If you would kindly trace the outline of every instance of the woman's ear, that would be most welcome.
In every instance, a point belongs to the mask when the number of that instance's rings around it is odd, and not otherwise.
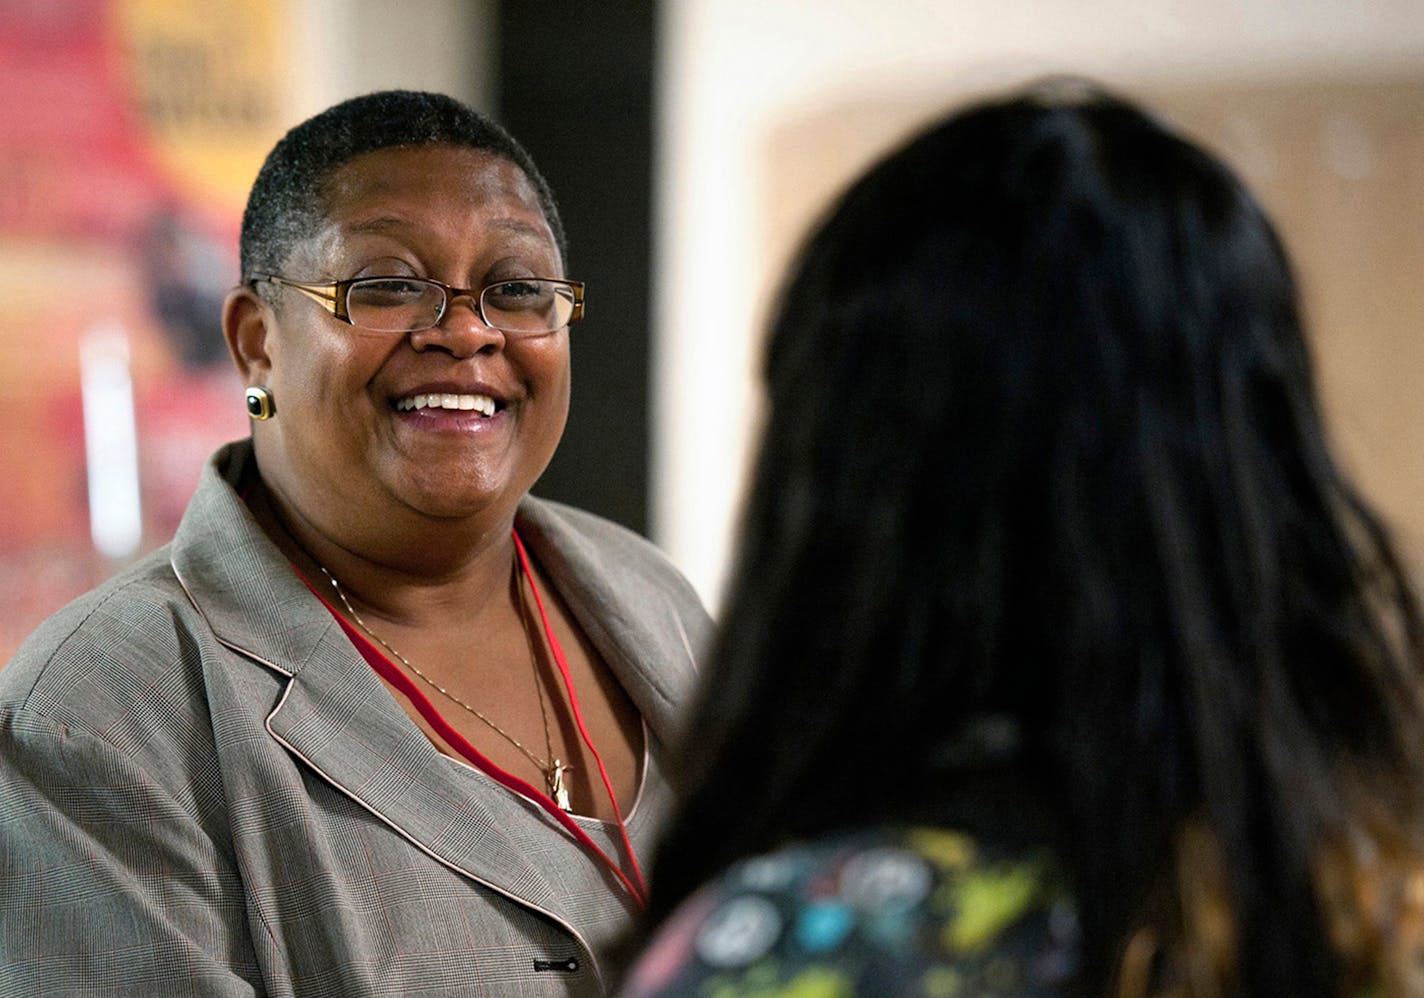
[[[224,300],[222,312],[222,324],[225,339],[235,366],[243,383],[249,385],[265,385],[271,368],[266,339],[274,320],[272,308],[251,287],[241,286],[230,291]]]

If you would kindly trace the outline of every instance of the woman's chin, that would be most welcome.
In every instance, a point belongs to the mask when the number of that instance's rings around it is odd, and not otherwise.
[[[382,461],[375,462],[378,477],[387,493],[401,506],[435,520],[456,520],[474,517],[512,518],[517,507],[552,456],[532,453],[532,448],[507,448],[500,450],[474,446],[465,441],[465,446],[430,447],[418,449],[399,449]]]
[[[509,483],[487,483],[474,476],[451,473],[432,481],[406,481],[394,492],[401,504],[410,510],[429,519],[439,521],[458,521],[476,518],[486,518],[493,521],[512,516],[527,490]]]

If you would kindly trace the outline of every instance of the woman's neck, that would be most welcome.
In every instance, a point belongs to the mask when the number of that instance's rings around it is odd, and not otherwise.
[[[366,537],[338,537],[309,518],[258,478],[248,494],[248,505],[260,525],[297,569],[315,585],[325,584],[325,574],[336,578],[347,595],[377,618],[417,625],[424,619],[448,620],[452,608],[468,621],[482,610],[507,601],[515,554],[512,537],[513,513],[501,518],[498,523],[457,522],[410,525],[393,524]]]

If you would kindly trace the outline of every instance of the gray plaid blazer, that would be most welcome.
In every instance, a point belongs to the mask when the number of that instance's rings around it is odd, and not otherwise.
[[[595,950],[627,924],[631,908],[620,886],[541,811],[474,770],[439,753],[408,717],[251,517],[233,487],[253,458],[245,441],[215,454],[172,543],[48,619],[0,674],[0,994],[373,996],[398,994],[531,996],[603,993]],[[694,677],[694,653],[706,640],[709,620],[691,588],[651,545],[626,530],[578,510],[529,498],[518,511],[520,534],[644,717],[649,752],[629,834],[645,862],[668,794],[657,764]],[[614,845],[603,824],[583,825],[606,850]]]

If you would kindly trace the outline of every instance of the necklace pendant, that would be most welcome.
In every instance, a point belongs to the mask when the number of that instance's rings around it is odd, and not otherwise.
[[[567,812],[571,810],[571,806],[569,794],[564,778],[564,773],[570,769],[558,759],[554,759],[546,775],[546,781],[549,794],[559,808]]]

